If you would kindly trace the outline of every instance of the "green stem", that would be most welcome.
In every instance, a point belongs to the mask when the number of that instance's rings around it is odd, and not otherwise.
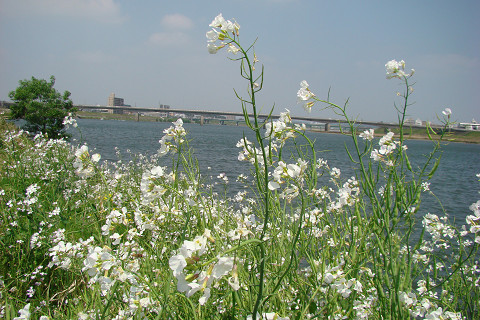
[[[270,217],[268,179],[268,160],[260,130],[256,104],[255,93],[261,89],[261,85],[258,89],[253,76],[253,68],[247,53],[236,39],[230,38],[238,47],[242,53],[242,76],[249,81],[250,97],[250,103],[252,107],[254,122],[254,126],[250,127],[255,133],[255,135],[260,147],[263,159],[263,175],[261,180],[260,171],[258,167],[258,161],[256,157],[255,158],[256,177],[258,185],[262,187],[259,191],[263,193],[264,205],[264,209],[265,211],[263,224],[264,226],[261,233],[259,246],[260,250],[260,263],[258,268],[259,274],[259,281],[257,298],[253,310],[253,319],[256,320],[256,315],[260,307],[263,295],[265,272],[265,248],[263,242],[263,240],[267,231]],[[248,114],[244,112],[245,120],[247,124]],[[244,60],[246,62],[247,70],[245,68]],[[262,70],[261,78],[263,79],[263,68]]]

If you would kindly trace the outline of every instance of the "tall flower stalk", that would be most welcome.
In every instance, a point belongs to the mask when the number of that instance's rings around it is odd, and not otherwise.
[[[237,92],[236,94],[241,102],[245,121],[247,125],[255,134],[256,139],[259,146],[260,154],[257,154],[258,149],[253,149],[254,157],[255,177],[258,189],[263,199],[264,210],[263,215],[263,223],[264,227],[259,239],[261,241],[258,245],[260,252],[258,271],[259,275],[257,297],[253,311],[253,318],[256,319],[256,315],[263,297],[264,293],[265,259],[265,246],[263,241],[269,225],[271,212],[270,203],[270,192],[268,188],[269,181],[268,170],[270,162],[261,132],[262,125],[259,122],[259,116],[256,101],[256,93],[262,90],[263,84],[263,68],[258,76],[254,76],[255,65],[258,61],[253,50],[253,44],[245,50],[240,43],[239,36],[239,24],[223,18],[222,14],[218,14],[209,26],[213,28],[206,34],[208,41],[207,47],[210,53],[215,54],[219,50],[227,46],[229,51],[235,55],[239,54],[240,58],[234,59],[241,62],[241,76],[248,81],[248,93],[249,99],[244,99]],[[250,121],[249,110],[250,108],[253,115],[253,123]]]

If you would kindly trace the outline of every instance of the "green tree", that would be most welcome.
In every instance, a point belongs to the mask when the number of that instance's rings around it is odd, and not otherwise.
[[[23,119],[27,122],[22,128],[33,134],[41,133],[45,134],[50,138],[69,137],[65,132],[64,118],[70,113],[75,111],[72,101],[70,99],[70,92],[66,91],[62,95],[54,88],[55,80],[55,76],[50,76],[50,83],[43,79],[37,79],[33,77],[29,80],[19,80],[19,86],[16,90],[9,93],[9,96],[15,104],[10,107],[11,111],[10,115],[11,119]]]

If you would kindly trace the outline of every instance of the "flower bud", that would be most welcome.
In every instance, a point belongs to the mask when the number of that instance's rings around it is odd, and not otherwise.
[[[199,276],[199,274],[197,273],[193,274],[188,274],[185,278],[186,281],[189,282],[190,282],[198,278]]]

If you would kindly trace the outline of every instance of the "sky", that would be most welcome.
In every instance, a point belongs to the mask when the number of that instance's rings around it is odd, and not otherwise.
[[[227,19],[240,23],[240,41],[246,48],[256,40],[255,52],[264,68],[264,87],[257,97],[258,108],[264,113],[274,107],[276,115],[288,108],[293,115],[309,116],[297,102],[296,94],[301,80],[306,80],[317,97],[325,100],[330,91],[330,101],[343,106],[348,100],[347,113],[352,119],[390,122],[398,119],[395,107],[403,104],[396,93],[405,91],[400,80],[385,78],[385,63],[392,59],[406,61],[406,70],[417,70],[410,81],[414,89],[407,112],[408,118],[437,122],[442,110],[447,107],[453,109],[452,119],[459,122],[480,121],[480,0],[366,1],[328,0],[175,0],[0,0],[0,100],[9,100],[8,93],[16,88],[20,80],[32,78],[49,79],[52,74],[56,79],[55,87],[59,92],[70,91],[74,104],[106,105],[111,92],[132,106],[152,108],[164,103],[178,109],[241,111],[241,106],[234,93],[246,96],[247,83],[239,74],[239,63],[228,58],[235,58],[224,49],[213,55],[208,53],[205,33],[210,30],[209,24],[220,12]],[[331,111],[315,105],[310,116],[339,118]]]

